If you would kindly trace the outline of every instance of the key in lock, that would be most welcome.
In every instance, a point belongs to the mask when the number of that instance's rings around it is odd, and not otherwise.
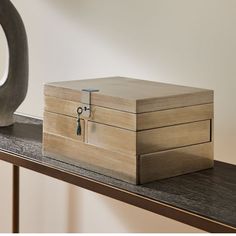
[[[78,107],[77,112],[78,117],[77,120],[77,135],[80,136],[81,134],[82,129],[81,128],[81,116],[83,112],[83,108],[82,107]]]

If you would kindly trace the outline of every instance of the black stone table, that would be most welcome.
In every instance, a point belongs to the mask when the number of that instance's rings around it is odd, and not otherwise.
[[[236,166],[218,161],[215,161],[215,168],[181,176],[137,186],[90,171],[81,168],[73,165],[42,156],[42,121],[27,117],[17,116],[15,125],[7,128],[0,128],[0,159],[13,164],[13,232],[19,232],[19,167],[23,167],[39,173],[47,175],[78,186],[124,202],[147,210],[184,223],[209,232],[236,232]]]

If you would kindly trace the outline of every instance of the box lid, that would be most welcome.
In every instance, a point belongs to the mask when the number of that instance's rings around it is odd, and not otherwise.
[[[213,103],[213,92],[212,90],[189,87],[164,83],[120,77],[109,77],[107,78],[91,79],[60,82],[55,82],[47,84],[45,86],[44,92],[46,96],[51,96],[72,101],[81,102],[82,90],[85,89],[95,89],[100,91],[91,94],[91,104],[94,105],[128,112],[135,113],[149,112],[153,111],[162,110],[208,103]]]

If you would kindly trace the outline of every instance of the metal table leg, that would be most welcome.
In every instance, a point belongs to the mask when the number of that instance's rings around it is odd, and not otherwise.
[[[12,212],[13,217],[12,220],[12,232],[15,233],[19,233],[19,169],[21,169],[17,166],[13,165],[13,197],[12,201],[13,205]]]

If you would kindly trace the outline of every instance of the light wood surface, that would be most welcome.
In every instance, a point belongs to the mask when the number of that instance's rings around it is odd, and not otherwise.
[[[152,181],[166,178],[188,173],[196,171],[213,167],[213,155],[212,142],[180,148],[174,149],[167,151],[159,152],[150,154],[142,155],[139,158],[140,163],[139,164],[139,182],[140,184]]]
[[[138,100],[137,103],[136,108],[136,113],[148,112],[153,111],[164,110],[183,107],[196,105],[212,103],[213,101],[213,91],[201,91],[203,92],[198,92],[186,94],[181,94],[174,96],[157,98],[153,98],[142,100]]]
[[[43,151],[44,155],[49,156],[79,165],[84,168],[99,172],[112,177],[116,178],[132,183],[136,184],[136,155],[126,155],[108,150],[107,150],[90,145],[60,136],[58,136],[48,133],[44,132],[43,137]]]
[[[89,88],[95,89],[99,89],[99,92],[93,93],[91,97],[91,104],[95,105],[134,113],[138,113],[152,111],[167,109],[178,107],[188,106],[209,103],[213,103],[213,91],[209,90],[190,87],[169,84],[142,80],[118,77],[112,77],[110,78],[105,78],[85,80],[71,81],[51,83],[45,85],[45,95],[69,100],[79,102],[81,101],[81,90]]]
[[[213,98],[213,91],[209,90],[126,78],[117,77],[53,83],[45,85],[44,142],[44,153],[57,159],[61,159],[104,174],[133,183],[141,183],[202,169],[211,166],[213,154],[212,140]],[[91,117],[81,116],[82,135],[77,136],[77,108],[86,106],[81,101],[81,89],[99,89],[99,91],[91,94]]]
[[[180,147],[207,142],[211,141],[210,140],[210,120],[202,121],[172,126],[155,129],[148,130],[137,132],[137,154],[142,154],[149,153]]]
[[[142,130],[156,128],[166,126],[174,125],[178,124],[191,122],[204,120],[208,120],[213,118],[213,104],[205,104],[203,105],[199,105],[180,108],[171,109],[167,110],[151,112],[145,113],[137,114],[137,130]]]
[[[136,114],[125,112],[120,111],[112,109],[105,108],[97,106],[91,106],[91,110],[92,110],[90,119],[89,120],[97,122],[122,128],[131,130],[136,131]],[[83,105],[81,103],[67,100],[49,96],[45,96],[45,110],[51,112],[64,115],[73,117],[77,117],[77,108]]]
[[[92,111],[89,120],[104,124],[122,128],[131,130],[135,131],[161,127],[195,121],[205,120],[213,118],[213,104],[206,104],[202,105],[199,105],[180,108],[171,109],[159,111],[136,114],[114,110],[97,106],[91,106]],[[83,105],[80,103],[48,96],[45,96],[45,111],[56,113],[77,118],[77,108]]]
[[[196,122],[147,130],[136,132],[97,123],[89,121],[85,124],[83,120],[81,120],[82,130],[82,135],[78,137],[76,133],[77,127],[77,119],[49,112],[45,112],[44,123],[44,132],[45,132],[65,137],[79,141],[83,141],[89,144],[109,150],[110,150],[131,155],[142,154],[160,151],[204,142],[209,142],[211,138],[210,120]],[[86,138],[84,137],[86,132]]]
[[[206,142],[210,142],[210,120],[204,121],[196,122],[161,128],[142,131],[134,132],[113,127],[91,122],[88,123],[88,143],[96,146],[101,147],[106,149],[129,154],[139,154],[150,153],[169,149],[179,147],[195,144]]]
[[[44,123],[43,128],[44,132],[53,133],[62,136],[79,141],[84,142],[85,140],[85,124],[84,120],[80,119],[81,127],[81,135],[77,135],[77,119],[75,118],[70,117],[61,115],[54,113],[48,112],[44,112]]]
[[[205,148],[200,148],[202,144],[182,148],[174,149],[173,148],[211,141],[211,136],[210,120],[189,123],[136,132],[111,126],[88,121],[81,120],[82,132],[82,136],[77,136],[76,132],[77,126],[77,119],[72,117],[49,112],[44,112],[44,128],[43,149],[45,155],[81,166],[85,168],[105,174],[132,183],[144,183],[152,180],[190,172],[196,170],[209,167],[209,161],[205,160]],[[149,154],[139,156],[139,164],[137,164],[138,154],[144,154],[149,152]],[[172,149],[164,152],[156,152],[167,149]],[[212,152],[212,147],[208,146],[210,152]],[[166,171],[166,168],[170,168],[170,171]],[[202,156],[202,160],[198,155]]]
[[[132,155],[136,155],[136,132],[122,129],[97,123],[92,122],[88,122],[88,142],[89,144],[104,148],[110,150],[114,150],[114,151],[128,154]]]

